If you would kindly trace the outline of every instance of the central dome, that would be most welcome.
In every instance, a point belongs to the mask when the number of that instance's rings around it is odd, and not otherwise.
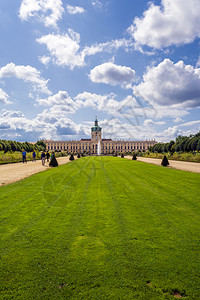
[[[95,122],[95,123],[93,127],[91,127],[91,132],[101,132],[101,128],[98,124],[97,116]]]

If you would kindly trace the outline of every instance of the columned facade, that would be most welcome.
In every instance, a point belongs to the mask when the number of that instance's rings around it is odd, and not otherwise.
[[[79,153],[98,154],[98,146],[100,143],[100,153],[105,154],[122,153],[138,151],[138,150],[142,151],[147,151],[149,147],[154,145],[158,142],[154,141],[126,141],[122,140],[114,141],[111,139],[102,139],[102,130],[98,123],[97,117],[94,125],[91,129],[91,139],[85,139],[69,141],[61,141],[45,140],[47,150],[52,151],[66,151],[69,153]]]

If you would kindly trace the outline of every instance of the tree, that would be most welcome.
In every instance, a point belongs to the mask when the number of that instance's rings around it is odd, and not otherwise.
[[[43,140],[39,140],[41,141],[37,141],[36,145],[40,146],[44,149],[42,150],[46,150],[46,145]]]
[[[172,150],[172,146],[176,143],[172,140],[168,143],[167,148],[167,152],[171,152]]]
[[[200,138],[198,141],[197,147],[197,151],[200,152]]]

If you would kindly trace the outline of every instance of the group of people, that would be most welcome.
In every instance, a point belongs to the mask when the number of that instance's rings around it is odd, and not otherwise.
[[[47,152],[46,154],[44,151],[43,151],[41,155],[42,165],[45,165],[45,162],[46,158],[48,163],[49,161],[50,155],[48,151]]]
[[[49,166],[58,166],[57,160],[56,159],[54,151],[53,153],[52,151],[51,156],[48,150],[45,154],[44,150],[41,154],[42,165],[45,165],[45,161],[49,162],[49,158],[50,160]],[[25,150],[23,149],[22,151],[22,155],[23,163],[27,163],[26,157],[26,153],[27,154]],[[36,154],[35,149],[32,154],[32,162],[36,162]]]

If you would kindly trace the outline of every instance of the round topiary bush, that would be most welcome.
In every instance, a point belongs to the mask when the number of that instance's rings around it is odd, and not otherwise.
[[[165,166],[169,165],[168,159],[167,158],[165,154],[161,163],[161,165],[167,167]]]

